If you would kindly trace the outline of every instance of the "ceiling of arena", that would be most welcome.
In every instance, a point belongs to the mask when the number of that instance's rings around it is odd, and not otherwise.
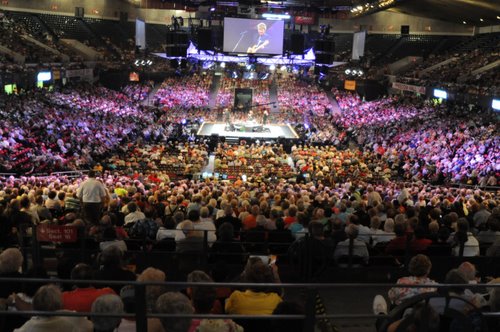
[[[420,16],[457,23],[461,23],[465,20],[468,24],[481,25],[500,25],[500,0],[408,0],[401,1],[388,10],[415,16]]]
[[[307,6],[326,9],[329,8],[337,8],[363,6],[368,4],[375,5],[373,10],[367,13],[368,14],[378,10],[377,3],[390,3],[387,7],[383,7],[379,10],[385,10],[446,21],[457,23],[461,23],[465,20],[468,24],[481,25],[485,25],[500,24],[500,20],[496,17],[500,17],[500,0],[392,0],[300,0],[288,0],[283,2],[284,6]],[[254,0],[240,0],[240,2],[250,1]]]
[[[386,10],[410,15],[431,18],[456,23],[462,23],[464,22],[478,26],[495,25],[500,25],[500,0],[151,0],[147,1],[141,0],[121,0],[143,7],[148,7],[148,5],[156,2],[169,3],[174,2],[197,6],[201,5],[212,6],[219,2],[226,2],[239,3],[239,5],[262,6],[270,6],[299,7],[324,11],[350,10],[362,7],[369,10],[363,10],[362,13],[354,11],[351,15],[356,16],[368,15],[377,11]]]

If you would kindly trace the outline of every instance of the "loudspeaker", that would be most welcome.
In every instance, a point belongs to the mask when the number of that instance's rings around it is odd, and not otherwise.
[[[333,53],[335,52],[335,44],[333,40],[321,40],[319,39],[315,41],[315,50],[324,52]]]
[[[292,53],[297,54],[303,54],[304,52],[304,35],[300,34],[292,34],[291,37],[291,49]]]
[[[409,35],[410,31],[410,26],[408,25],[402,25],[401,28],[401,34],[404,35]]]
[[[75,17],[80,18],[84,18],[84,7],[75,7]]]
[[[165,49],[167,56],[178,57],[185,57],[187,54],[187,45],[183,45],[185,46],[167,46]]]
[[[198,49],[201,50],[211,50],[213,49],[212,36],[212,31],[209,29],[198,29],[197,35],[198,37]]]
[[[333,62],[334,56],[333,54],[325,53],[315,53],[316,58],[315,63],[320,64],[332,64]]]
[[[188,41],[188,34],[183,32],[170,31],[166,33],[166,45],[169,46],[173,46],[186,45],[187,47]]]
[[[188,37],[187,33],[174,31],[170,31],[166,33],[166,46],[165,51],[168,56],[181,57],[185,57],[187,53],[188,43]]]

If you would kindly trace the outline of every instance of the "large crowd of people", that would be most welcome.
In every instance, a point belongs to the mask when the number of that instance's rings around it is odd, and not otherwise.
[[[130,98],[135,101],[142,101],[147,98],[152,90],[154,84],[155,83],[150,81],[145,83],[128,84],[122,88],[122,92]]]
[[[494,63],[498,57],[499,52],[498,49],[499,41],[492,38],[493,45],[488,49],[475,49],[471,51],[433,55],[414,67],[408,72],[402,75],[408,78],[398,78],[399,81],[404,81],[410,78],[413,84],[424,86],[429,86],[442,87],[451,91],[462,93],[467,93],[473,95],[486,96],[498,94],[498,86],[497,84],[499,80],[498,71],[491,69],[479,73],[473,74],[474,71]]]
[[[155,97],[158,103],[167,110],[173,108],[179,107],[188,108],[200,108],[207,107],[209,102],[209,92],[212,80],[212,75],[200,75],[194,74],[193,76],[177,77],[166,79],[156,93]]]
[[[266,79],[222,78],[215,96],[212,72],[202,71],[193,75],[167,77],[156,92],[151,82],[126,85],[120,92],[96,85],[82,84],[55,87],[55,91],[38,90],[0,97],[0,173],[0,200],[0,277],[47,277],[42,265],[21,273],[22,255],[18,248],[32,243],[35,228],[55,225],[80,229],[78,237],[92,255],[71,255],[63,243],[51,243],[58,253],[57,276],[63,279],[146,281],[185,280],[194,282],[239,281],[254,283],[281,282],[277,261],[268,255],[286,255],[291,266],[305,257],[311,262],[307,273],[319,273],[325,265],[363,267],[391,256],[396,264],[408,263],[409,274],[387,293],[391,305],[398,306],[411,297],[436,290],[432,287],[409,289],[403,285],[472,282],[470,265],[462,265],[440,280],[430,279],[430,259],[438,257],[500,257],[500,139],[497,115],[479,110],[473,106],[433,101],[414,96],[388,96],[369,102],[353,93],[335,89],[327,91],[298,75],[273,72]],[[158,287],[146,287],[147,313],[254,314],[304,313],[302,309],[286,302],[281,289],[239,289],[202,291],[196,287],[187,288],[184,295]],[[78,286],[61,290],[47,285],[34,287],[13,283],[0,291],[0,310],[73,310],[82,312],[133,313],[134,288],[113,286],[101,288]],[[235,145],[194,138],[190,124],[221,121],[220,109],[232,106],[236,88],[252,88],[253,98],[232,113],[232,122],[248,121],[247,106],[258,104],[251,112],[259,119],[265,110],[271,123],[289,124],[300,129],[301,138],[293,143],[242,141]],[[442,74],[439,83],[462,87],[478,86],[481,93],[495,91],[498,74],[491,72],[456,82],[457,73],[468,73],[493,61],[496,53],[475,51],[439,69]],[[137,327],[130,319],[66,318],[55,316],[42,323],[84,331],[128,331]],[[180,319],[184,331],[209,331],[219,324],[231,331],[280,330],[279,326],[255,324],[242,320]],[[0,320],[0,331],[31,331],[43,320],[20,316],[15,319]],[[148,319],[148,331],[169,331],[174,323],[168,319]],[[479,308],[486,306],[485,300],[470,291],[454,292]],[[0,41],[12,46],[16,30],[7,25],[0,27]],[[12,48],[22,54],[44,55],[23,42]],[[385,299],[376,297],[377,312],[388,313]],[[71,178],[53,171],[88,171]],[[269,106],[275,83],[278,103],[276,109]],[[411,78],[424,83],[435,77],[434,71],[427,76]],[[153,98],[155,106],[143,106],[144,99]],[[228,269],[229,262],[239,267],[238,274]],[[286,278],[297,281],[303,270]],[[427,64],[442,60],[437,57]]]
[[[313,104],[289,108],[294,99],[306,101],[311,92],[302,97],[302,89],[284,89],[279,87],[278,96],[287,95],[286,101],[280,102],[279,112],[271,114],[270,121],[274,123],[287,123],[306,126],[304,139],[306,143],[320,143],[334,146],[338,149],[359,149],[362,161],[368,165],[370,160],[377,159],[386,164],[381,169],[391,169],[391,174],[405,180],[462,183],[485,186],[497,185],[499,168],[498,133],[495,117],[475,110],[473,115],[469,106],[435,104],[422,99],[397,96],[366,102],[354,94],[333,90],[341,112],[333,113],[329,107],[330,103],[324,93],[319,93]],[[1,157],[3,171],[26,172],[48,172],[56,170],[73,170],[91,166],[100,161],[108,154],[123,152],[129,143],[159,142],[179,134],[179,126],[189,121],[217,121],[219,112],[189,104],[166,106],[159,110],[146,108],[136,103],[137,91],[132,93],[133,97],[101,87],[79,85],[51,93],[43,92],[31,92],[21,96],[11,96],[4,101]],[[245,121],[246,112],[233,112],[234,121]],[[8,112],[9,107],[19,112]]]
[[[31,236],[30,228],[56,224],[82,228],[88,250],[94,249],[101,252],[100,268],[95,275],[88,262],[80,262],[78,255],[67,254],[59,258],[58,277],[75,279],[164,281],[167,274],[170,281],[185,277],[185,264],[195,269],[200,267],[186,257],[174,265],[168,263],[165,271],[152,270],[128,253],[133,240],[146,241],[148,255],[153,256],[159,245],[178,254],[188,253],[197,257],[208,255],[213,258],[236,259],[242,268],[248,254],[268,255],[273,244],[273,253],[290,251],[292,258],[301,254],[303,239],[313,238],[323,249],[313,255],[326,255],[325,259],[342,264],[352,242],[355,246],[352,252],[365,264],[383,254],[399,257],[408,249],[412,254],[469,256],[498,256],[498,225],[500,221],[500,201],[497,194],[478,190],[429,186],[423,183],[405,184],[388,180],[373,186],[363,174],[351,174],[351,179],[329,183],[317,174],[315,179],[297,177],[296,181],[274,178],[250,177],[244,181],[191,180],[183,179],[172,182],[160,172],[124,174],[105,172],[97,178],[93,170],[87,177],[69,178],[60,176],[42,177],[3,178],[0,193],[2,247],[16,247],[22,237]],[[92,290],[92,296],[79,299],[77,295],[89,289],[77,288],[63,292],[61,308],[84,312],[93,310],[96,299],[105,294],[122,294],[123,290],[110,288]],[[281,300],[279,292],[265,296],[275,300],[265,300],[267,307],[253,306],[250,311],[243,310],[241,290],[226,293],[226,306],[218,312],[271,315]],[[294,161],[304,174],[308,170],[304,159],[335,159],[333,164],[317,164],[322,171],[339,166],[334,151],[317,151],[308,147],[296,147]],[[3,258],[18,249],[7,249],[0,256],[0,274],[8,276],[23,276],[18,271],[20,260]],[[248,154],[279,155],[280,147],[262,146],[246,151],[244,147],[226,155]],[[21,301],[9,297],[25,291],[21,285],[12,285],[1,294],[8,304],[22,310]],[[263,280],[263,270],[243,281],[256,283],[280,280],[271,270],[267,271],[272,276]],[[391,291],[388,298],[397,305],[409,292]],[[127,257],[136,268],[137,275],[125,269],[119,262],[122,257]],[[229,277],[228,271],[215,269],[210,280],[222,281],[220,275]],[[163,291],[147,295],[153,309]],[[100,191],[99,202],[88,202],[90,193]],[[357,163],[356,156],[343,153],[344,162]],[[249,265],[269,266],[258,258],[249,261]],[[429,272],[409,268],[410,272],[425,277]],[[178,145],[178,149],[194,153],[187,145]],[[159,147],[146,153],[162,154]],[[414,282],[410,279],[401,279],[401,284]],[[38,296],[32,289],[26,296]],[[19,327],[23,322],[8,320],[15,324]],[[138,157],[147,151],[137,151]]]
[[[232,114],[232,121],[237,122],[244,122],[247,120],[249,112],[251,109],[253,114],[261,114],[265,111],[269,112],[271,107],[270,104],[270,91],[271,77],[264,80],[256,79],[231,78],[229,73],[227,73],[221,80],[219,90],[216,99],[216,106],[220,108],[231,108],[235,111]],[[241,101],[238,105],[234,105],[235,95],[236,89],[252,89],[252,98],[245,106]]]

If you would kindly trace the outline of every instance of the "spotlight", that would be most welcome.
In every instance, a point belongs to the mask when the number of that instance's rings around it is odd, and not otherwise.
[[[358,75],[361,76],[364,74],[363,70],[360,69],[358,72]]]
[[[226,63],[225,62],[221,62],[220,65],[221,68],[225,68],[226,67]]]
[[[288,68],[284,65],[282,65],[280,69],[282,70],[280,71],[286,71],[287,69]]]
[[[347,75],[351,74],[351,70],[350,69],[346,69],[345,72],[346,76]]]
[[[211,7],[210,10],[212,12],[213,12],[217,9],[215,7]]]
[[[352,72],[353,75],[357,75],[357,70],[353,69]]]
[[[139,66],[139,60],[135,60],[134,64],[135,66]]]
[[[187,121],[185,120],[187,119],[182,119],[181,122],[182,125],[185,125]]]
[[[310,127],[308,123],[304,123],[304,125],[305,129],[309,129]]]
[[[273,71],[277,68],[276,67],[274,64],[271,64],[269,67],[270,70]]]

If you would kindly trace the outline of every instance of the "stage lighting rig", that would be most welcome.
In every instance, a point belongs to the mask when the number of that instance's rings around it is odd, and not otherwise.
[[[137,67],[151,67],[149,66],[153,65],[153,61],[149,59],[137,59],[134,61],[134,65]]]
[[[353,78],[358,77],[362,77],[365,73],[363,69],[359,68],[347,68],[344,72],[348,77],[352,77]]]

